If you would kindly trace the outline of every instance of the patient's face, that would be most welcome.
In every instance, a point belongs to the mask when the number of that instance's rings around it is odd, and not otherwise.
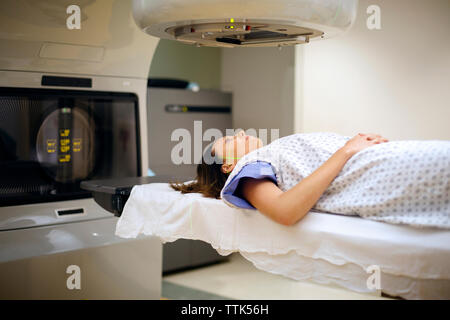
[[[239,131],[236,135],[232,136],[225,136],[215,141],[212,150],[215,154],[217,156],[223,159],[223,163],[230,164],[235,164],[242,157],[246,154],[259,148],[263,146],[261,139],[250,135],[246,135],[244,131]]]

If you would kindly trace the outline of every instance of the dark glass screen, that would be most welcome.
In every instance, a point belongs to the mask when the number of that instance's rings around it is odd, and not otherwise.
[[[80,182],[84,180],[140,176],[139,166],[138,101],[135,94],[63,90],[0,88],[0,206],[13,205],[84,198],[92,196],[89,192],[80,189]]]

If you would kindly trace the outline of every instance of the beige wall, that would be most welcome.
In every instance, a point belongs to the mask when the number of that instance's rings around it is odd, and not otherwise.
[[[154,77],[175,78],[195,82],[199,84],[200,88],[205,89],[220,89],[221,73],[221,52],[219,48],[197,47],[170,40],[161,39],[157,47],[150,67],[149,77]]]
[[[360,0],[358,16],[355,26],[346,34],[334,39],[312,43],[305,46],[296,48],[298,55],[303,57],[303,67],[297,63],[297,73],[304,73],[296,85],[297,90],[302,90],[302,98],[296,106],[296,131],[303,132],[330,131],[350,135],[360,132],[376,132],[393,139],[450,139],[450,0]],[[366,26],[367,7],[373,3],[381,7],[381,30],[370,31]]]
[[[297,132],[331,131],[351,136],[358,132],[378,132],[392,139],[450,139],[450,43],[447,39],[450,28],[450,0],[360,0],[358,16],[354,26],[349,32],[336,38],[279,50],[275,48],[243,48],[225,49],[192,47],[179,43],[162,40],[155,54],[150,71],[150,76],[166,76],[186,78],[199,82],[204,87],[233,91],[233,127],[238,128],[279,128],[281,136]],[[371,3],[381,7],[381,30],[368,30],[366,9]]]
[[[222,90],[233,92],[233,127],[244,129],[268,129],[268,137],[270,142],[270,129],[279,129],[279,136],[292,135],[294,128],[293,114],[294,110],[294,98],[295,50],[293,46],[281,49],[270,47],[268,48],[242,48],[222,49]]]

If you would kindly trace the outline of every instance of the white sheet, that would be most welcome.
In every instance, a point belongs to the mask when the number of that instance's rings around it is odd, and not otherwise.
[[[421,298],[450,298],[450,231],[439,229],[422,229],[401,225],[395,225],[349,216],[312,212],[294,226],[285,226],[277,224],[256,211],[231,208],[220,200],[205,198],[199,194],[182,194],[171,189],[169,185],[163,182],[134,187],[116,227],[116,235],[126,238],[133,238],[141,234],[157,236],[164,242],[171,242],[180,238],[201,240],[209,243],[220,253],[224,255],[238,251],[260,269],[295,279],[309,280],[314,282],[336,284],[355,291],[369,292],[365,282],[369,275],[365,270],[369,265],[378,265],[382,271],[381,282],[382,291],[388,294],[412,299]]]

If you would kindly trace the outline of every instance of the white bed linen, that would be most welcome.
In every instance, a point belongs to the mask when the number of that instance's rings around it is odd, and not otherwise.
[[[366,280],[370,275],[365,271],[368,266],[377,265],[381,268],[381,289],[385,293],[410,299],[445,298],[450,300],[450,231],[431,228],[425,229],[368,220],[358,217],[311,212],[294,226],[283,226],[272,221],[257,211],[231,208],[220,200],[206,198],[199,194],[182,194],[172,189],[165,182],[134,186],[116,228],[116,235],[125,238],[133,238],[141,234],[157,236],[164,242],[171,242],[181,238],[202,240],[211,244],[220,254],[225,255],[238,251],[258,268],[273,273],[279,274],[290,278],[337,285],[360,292],[370,292],[366,285]]]

